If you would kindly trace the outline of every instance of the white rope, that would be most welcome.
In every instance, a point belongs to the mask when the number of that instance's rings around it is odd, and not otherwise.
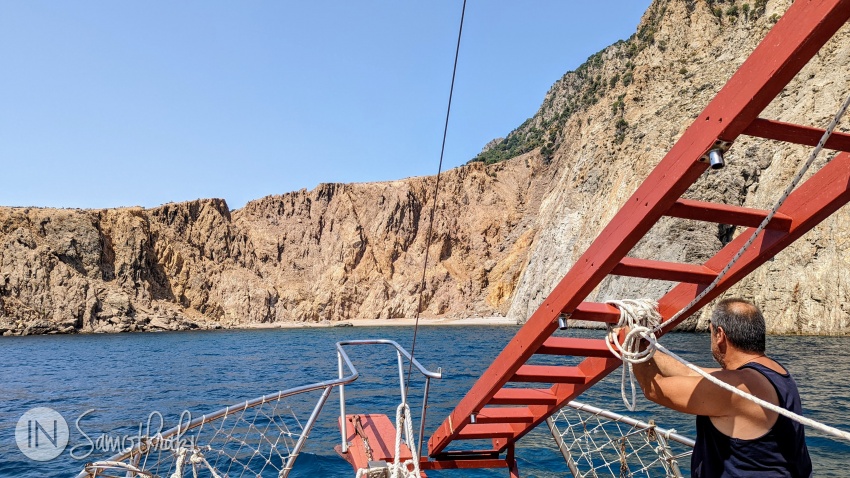
[[[381,468],[375,468],[365,469],[361,468],[357,470],[356,478],[387,478],[386,472],[387,468],[383,467]]]
[[[635,300],[613,300],[605,302],[616,307],[620,310],[620,319],[616,327],[629,327],[629,332],[621,345],[618,339],[615,327],[609,325],[606,343],[612,354],[623,361],[621,380],[621,395],[625,405],[629,411],[635,411],[637,398],[633,368],[634,363],[643,363],[651,359],[655,351],[652,345],[643,351],[639,351],[640,339],[644,334],[655,338],[654,332],[652,328],[660,322],[661,317],[657,310],[657,302],[649,299],[637,299]],[[631,387],[631,403],[626,394],[626,387],[627,377]]]
[[[655,342],[654,347],[673,358],[697,373],[704,378],[726,390],[740,396],[776,413],[786,417],[797,422],[813,428],[830,435],[850,441],[850,433],[841,430],[804,417],[781,407],[772,404],[753,395],[743,391],[715,377],[698,367],[688,362],[659,344]]]
[[[197,478],[198,474],[198,467],[202,465],[209,471],[211,478],[221,478],[214,468],[206,459],[200,449],[196,447],[191,449],[191,455],[187,457],[187,454],[190,450],[184,447],[181,447],[178,452],[176,459],[175,471],[170,476],[170,478],[182,478],[184,474],[184,465],[187,463],[191,464],[193,477]]]
[[[194,448],[192,455],[190,458],[190,463],[192,464],[193,474],[195,478],[198,476],[197,469],[199,465],[203,465],[209,471],[212,478],[221,478],[221,475],[218,474],[212,465],[208,462],[204,456],[198,448]]]
[[[669,319],[658,325],[654,329],[655,333],[673,323],[699,302],[713,290],[755,241],[775,215],[778,210],[796,187],[822,150],[839,122],[850,106],[850,94],[845,100],[825,130],[821,138],[802,167],[786,188],[783,194],[747,241],[725,267],[718,274],[710,284],[688,304]]]
[[[396,421],[395,459],[390,472],[390,478],[421,478],[419,466],[418,450],[415,443],[413,432],[411,414],[409,406],[403,402],[397,407]],[[405,440],[413,458],[402,463],[400,459],[401,438],[402,430],[405,436]],[[413,472],[408,469],[409,465],[413,465]]]
[[[632,364],[643,363],[651,359],[657,349],[681,363],[707,380],[724,389],[778,414],[827,434],[850,441],[850,433],[841,430],[807,418],[783,408],[772,404],[749,393],[743,391],[717,378],[675,354],[657,342],[656,337],[649,325],[661,315],[656,311],[657,303],[647,298],[637,300],[609,301],[607,303],[620,308],[621,317],[617,327],[627,326],[632,327],[621,346],[618,342],[616,329],[609,325],[609,332],[606,342],[612,353],[624,361],[621,391],[625,405],[630,411],[634,411],[636,396]],[[627,368],[629,373],[632,392],[632,403],[628,402],[625,390]],[[642,352],[638,352],[641,338],[648,340],[648,347]]]
[[[185,462],[187,450],[186,448],[181,447],[178,452],[176,460],[176,465],[174,473],[169,478],[182,478],[183,474],[183,467]]]

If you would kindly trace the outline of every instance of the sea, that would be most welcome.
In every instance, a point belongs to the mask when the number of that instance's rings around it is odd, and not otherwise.
[[[390,339],[411,350],[414,330],[407,327],[308,328],[14,337],[0,338],[0,477],[74,477],[87,462],[107,459],[112,453],[95,450],[85,457],[73,456],[70,450],[100,436],[131,435],[152,416],[162,416],[167,429],[188,412],[194,417],[252,398],[301,385],[337,378],[336,343],[343,340]],[[426,421],[426,440],[517,331],[518,326],[420,326],[415,346],[415,356],[429,370],[441,369],[444,379],[432,381]],[[849,431],[850,399],[848,347],[850,340],[840,337],[769,336],[768,353],[789,368],[800,386],[805,415]],[[393,418],[400,399],[399,376],[395,352],[388,346],[360,346],[347,349],[361,377],[345,389],[347,413],[383,413]],[[341,441],[338,429],[339,397],[335,391],[323,410],[290,477],[355,477],[352,467],[332,450]],[[47,407],[59,413],[69,425],[69,445],[58,457],[44,462],[30,459],[17,447],[16,432],[25,413],[37,407]],[[693,438],[693,417],[674,413],[648,402],[638,393],[638,411],[628,414],[620,396],[620,376],[617,370],[577,399],[583,402],[645,420],[654,419],[657,424]],[[519,441],[516,452],[521,477],[572,477],[547,427],[543,424]],[[850,476],[846,464],[850,455],[850,444],[835,440],[813,430],[807,430],[807,441],[815,467],[815,476]],[[707,333],[674,333],[663,337],[662,344],[699,365],[712,366]],[[428,477],[506,477],[507,470],[475,470],[429,471]],[[413,371],[409,389],[414,421],[418,428],[423,387],[422,377]],[[602,338],[600,330],[571,330],[563,333],[573,336]]]

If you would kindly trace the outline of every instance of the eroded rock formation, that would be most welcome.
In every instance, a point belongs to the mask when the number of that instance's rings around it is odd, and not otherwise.
[[[147,209],[79,210],[0,208],[0,334],[17,334],[159,330],[238,326],[246,323],[411,317],[417,306],[435,178],[425,177],[383,183],[331,184],[257,200],[234,212],[219,198]],[[443,173],[421,309],[424,316],[466,317],[508,314],[522,322],[536,307],[784,11],[789,0],[707,2],[700,0],[656,0],[643,18],[635,36],[601,51],[553,85],[538,113],[510,135],[487,145],[487,150],[510,147],[524,154],[497,164],[475,163]],[[764,308],[771,331],[786,333],[845,333],[848,329],[847,210],[841,211],[729,292],[754,298]],[[706,174],[688,193],[688,197],[763,208],[770,206],[805,156],[805,149],[742,139],[727,153],[727,169]],[[846,72],[850,63],[850,34],[846,26],[768,109],[764,117],[823,126],[848,90]],[[737,233],[732,227],[671,220],[659,223],[631,255],[669,261],[698,262],[713,254]],[[659,296],[666,287],[631,279],[605,281],[595,293],[596,299]],[[695,317],[685,327],[705,327],[705,317]],[[847,132],[848,119],[838,129]],[[797,93],[814,89],[814,96]]]

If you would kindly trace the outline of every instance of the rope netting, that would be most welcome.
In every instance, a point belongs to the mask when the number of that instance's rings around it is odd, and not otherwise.
[[[678,464],[684,459],[687,463],[692,452],[693,441],[679,435],[673,430],[659,428],[653,422],[648,423],[576,402],[571,402],[546,422],[561,451],[573,476],[577,478],[606,476],[621,477],[682,477]]]
[[[152,437],[128,452],[120,461],[114,459],[87,464],[82,476],[103,478],[114,477],[222,478],[251,477],[286,477],[293,460],[297,456],[299,439],[305,434],[305,428],[285,399],[279,394],[270,398],[263,397],[258,404],[246,402],[240,406],[228,408],[210,418],[202,417],[197,424],[188,424],[183,430]]]

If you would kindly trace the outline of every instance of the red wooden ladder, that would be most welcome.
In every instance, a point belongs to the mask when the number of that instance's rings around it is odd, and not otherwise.
[[[805,145],[816,145],[823,130],[758,118],[761,112],[850,17],[850,0],[797,0],[637,190],[429,439],[430,469],[442,460],[473,468],[478,457],[482,468],[491,467],[499,453],[507,450],[510,463],[515,442],[570,401],[622,364],[610,354],[602,340],[553,337],[561,314],[573,319],[617,323],[620,312],[610,305],[584,301],[609,274],[680,282],[659,300],[659,310],[665,321],[691,302],[722,270],[767,215],[767,211],[689,200],[680,198],[708,167],[705,158],[710,150],[733,143],[741,134]],[[840,152],[832,161],[794,191],[748,251],[709,294],[687,311],[663,333],[729,288],[850,200],[850,135],[834,133],[826,147]],[[749,227],[703,264],[680,264],[629,257],[625,256],[663,216]],[[577,366],[532,365],[528,363],[536,354],[584,357]],[[489,439],[493,445],[486,450],[460,452],[446,450],[455,441]]]

